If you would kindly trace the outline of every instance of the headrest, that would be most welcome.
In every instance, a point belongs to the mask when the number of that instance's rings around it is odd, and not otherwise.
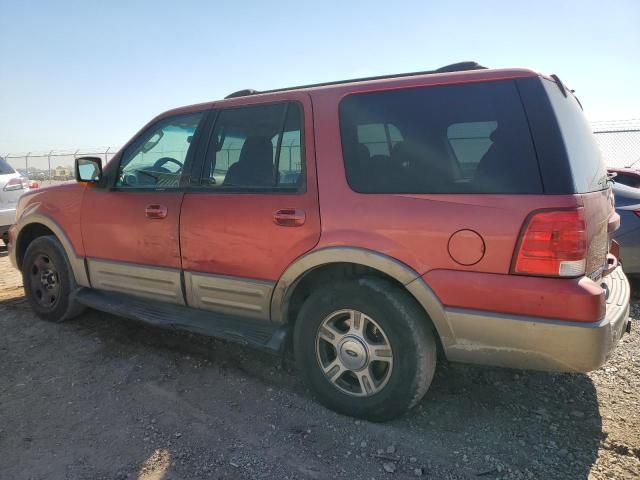
[[[361,143],[357,143],[357,153],[358,157],[360,160],[365,159],[369,159],[370,157],[370,153],[369,148],[365,145]]]
[[[267,137],[261,136],[251,136],[246,139],[241,150],[239,158],[239,162],[250,162],[256,164],[268,163],[273,164],[273,146],[271,142]]]

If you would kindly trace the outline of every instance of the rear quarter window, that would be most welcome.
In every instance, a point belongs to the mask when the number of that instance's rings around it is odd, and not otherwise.
[[[586,193],[607,188],[607,173],[605,164],[591,128],[576,98],[568,91],[566,98],[562,93],[555,82],[546,79],[542,82],[547,93],[557,120],[564,144],[572,173],[576,193]]]
[[[543,189],[535,153],[526,118],[515,83],[510,81],[480,83],[417,88],[350,95],[344,98],[340,105],[340,120],[344,162],[348,182],[353,190],[363,193],[458,193],[533,194],[542,193]]]

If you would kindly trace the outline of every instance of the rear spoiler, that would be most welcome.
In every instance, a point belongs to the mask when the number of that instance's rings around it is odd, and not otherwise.
[[[584,110],[582,105],[580,101],[576,95],[575,94],[575,90],[572,90],[567,88],[556,74],[549,75],[554,81],[565,98],[568,96],[567,90],[569,91],[576,100],[582,110]]]

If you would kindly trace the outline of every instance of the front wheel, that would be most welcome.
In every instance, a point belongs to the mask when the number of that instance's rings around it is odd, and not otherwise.
[[[383,421],[399,416],[417,404],[426,392],[432,380],[436,364],[436,345],[434,336],[423,311],[404,289],[386,280],[366,277],[358,280],[346,281],[320,287],[305,302],[297,318],[294,335],[294,351],[299,370],[318,399],[326,406],[341,413],[376,421]]]
[[[55,236],[43,236],[37,238],[29,244],[22,262],[22,271],[23,283],[27,299],[35,313],[42,319],[57,322],[67,320],[81,313],[82,307],[69,297],[76,287],[75,281],[62,246]]]

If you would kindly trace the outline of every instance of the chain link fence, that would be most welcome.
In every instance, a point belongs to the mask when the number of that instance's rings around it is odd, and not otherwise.
[[[73,181],[75,159],[81,156],[95,156],[101,158],[105,164],[115,155],[120,147],[96,147],[78,149],[65,151],[53,150],[46,152],[9,153],[0,153],[0,157],[4,157],[15,169],[31,180],[44,185]],[[640,168],[640,119],[593,122],[593,129],[596,140],[601,149],[607,165],[611,167],[630,167]],[[299,147],[289,146],[287,158],[290,164],[297,155],[299,159]],[[231,157],[237,157],[239,149],[230,148],[227,154],[227,162],[231,162]]]
[[[640,168],[640,119],[631,119],[629,120],[622,120],[595,122],[592,124],[596,140],[599,145],[606,163],[611,167],[631,167]]]
[[[0,151],[0,157],[2,157],[14,168],[24,176],[42,185],[49,185],[64,182],[74,181],[75,176],[74,169],[75,159],[82,156],[92,156],[102,158],[103,164],[110,160],[118,151],[120,147],[96,147],[90,148],[70,150],[51,150],[47,152],[9,153],[4,154]]]

